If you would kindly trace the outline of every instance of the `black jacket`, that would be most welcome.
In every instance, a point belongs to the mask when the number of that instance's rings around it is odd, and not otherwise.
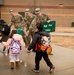
[[[42,32],[37,32],[35,33],[31,43],[29,47],[28,46],[28,50],[34,49],[32,50],[35,51],[36,43],[40,43],[40,40],[39,40],[41,37],[41,35],[49,37],[49,34],[45,32],[41,31]],[[38,50],[36,51],[40,51],[42,50]]]

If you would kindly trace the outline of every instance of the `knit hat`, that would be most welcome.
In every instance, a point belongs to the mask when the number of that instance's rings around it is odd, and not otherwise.
[[[18,34],[22,35],[23,31],[23,30],[19,28],[19,29],[16,30]]]

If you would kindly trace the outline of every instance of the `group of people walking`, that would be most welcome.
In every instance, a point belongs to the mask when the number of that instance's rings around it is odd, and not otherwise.
[[[25,15],[24,13],[25,17],[24,17],[21,15],[16,13],[12,10],[10,10],[10,13],[12,17],[11,16],[11,20],[9,24],[9,26],[12,28],[14,28],[14,25],[16,29],[17,29],[21,28],[23,31],[23,35],[22,33],[24,40],[25,44],[26,42],[26,47],[30,45],[29,44],[31,40],[32,36],[33,37],[36,27],[37,22],[38,23],[45,22],[50,22],[50,20],[49,16],[43,13],[42,13],[40,8],[36,8],[34,12],[36,13],[33,14],[30,9],[25,9]],[[29,34],[29,35],[28,36],[28,34]],[[27,35],[27,36],[26,37],[26,35]],[[28,40],[28,41],[27,42],[27,40]]]
[[[36,43],[37,43],[41,44],[40,43],[39,39],[41,38],[39,33],[43,34],[44,35],[48,35],[49,37],[49,34],[45,32],[41,31],[43,30],[43,27],[42,22],[50,22],[50,20],[49,16],[43,13],[42,13],[40,8],[36,8],[35,11],[34,15],[30,10],[31,9],[26,9],[25,12],[25,17],[21,17],[23,16],[19,14],[17,14],[12,10],[10,10],[10,14],[12,15],[11,20],[9,24],[9,25],[11,29],[8,40],[6,42],[2,42],[3,46],[8,47],[9,49],[10,59],[11,65],[11,69],[14,69],[14,63],[16,63],[16,67],[18,65],[20,58],[19,60],[19,56],[20,52],[16,53],[13,53],[13,50],[19,49],[19,48],[12,48],[11,44],[13,43],[13,39],[15,41],[19,41],[20,45],[19,44],[20,48],[20,51],[22,49],[24,42],[27,49],[27,51],[29,54],[31,49],[32,50],[36,52],[35,59],[35,65],[34,72],[39,72],[40,66],[40,62],[42,58],[43,57],[47,65],[48,67],[49,65],[49,71],[51,72],[53,71],[55,67],[54,66],[48,57],[48,53],[47,55],[46,51],[42,51],[42,50],[38,48],[39,49],[35,51]]]

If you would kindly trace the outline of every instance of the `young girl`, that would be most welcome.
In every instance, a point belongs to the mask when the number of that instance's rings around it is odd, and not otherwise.
[[[18,34],[16,30],[12,30],[10,34],[9,39],[8,38],[7,42],[2,42],[2,44],[6,47],[10,47],[12,40],[12,39],[17,40],[20,42],[20,43],[22,47],[24,43],[23,40],[22,36],[19,34]],[[18,66],[19,60],[19,54],[13,54],[11,51],[11,49],[9,49],[9,54],[11,66],[11,69],[14,69],[14,65],[15,63],[17,67]]]

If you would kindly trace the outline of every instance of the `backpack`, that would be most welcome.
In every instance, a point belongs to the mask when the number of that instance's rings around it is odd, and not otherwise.
[[[39,49],[38,48],[43,51],[45,51],[48,47],[50,43],[50,38],[46,36],[40,35],[40,40],[39,38],[40,43],[41,44],[37,43],[36,44],[35,50]]]
[[[9,48],[9,50],[10,50],[12,54],[20,54],[21,46],[20,41],[18,40],[14,40],[14,39],[13,37]]]
[[[41,49],[42,51],[46,50],[49,45],[49,40],[47,36],[41,36]]]
[[[43,51],[44,52],[45,50],[48,55],[51,54],[52,50],[52,46],[50,44],[50,37],[45,36],[41,35],[40,36],[40,40],[39,38],[40,44],[38,43],[36,43],[35,51],[39,49]]]
[[[2,28],[2,30],[1,30],[4,35],[9,35],[10,31],[10,27],[7,25],[3,25]]]

